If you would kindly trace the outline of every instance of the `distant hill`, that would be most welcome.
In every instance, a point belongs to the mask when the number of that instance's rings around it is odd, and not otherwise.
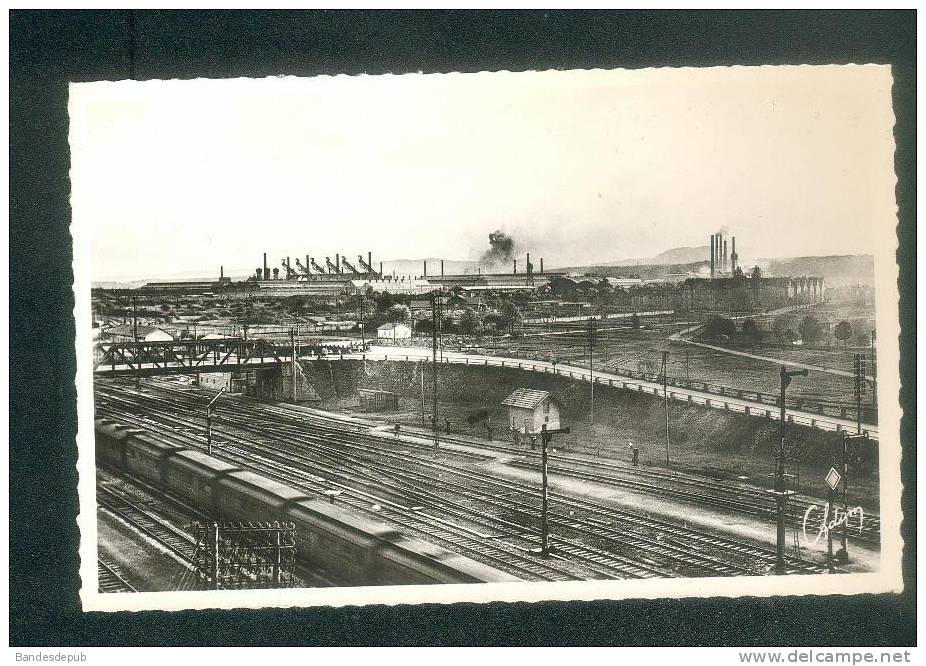
[[[661,279],[671,275],[675,276],[682,275],[693,275],[708,276],[710,261],[697,261],[689,263],[656,265],[650,264],[620,265],[606,264],[568,267],[562,270],[572,273],[595,275],[602,277],[627,278],[639,278],[647,280]]]
[[[832,287],[841,284],[856,284],[860,282],[872,282],[874,277],[874,258],[870,255],[832,255],[830,256],[811,256],[775,259],[759,259],[759,266],[773,275],[785,276],[789,275],[796,276],[805,275],[822,276]]]
[[[706,244],[705,246],[683,247],[673,248],[665,251],[653,257],[647,258],[637,258],[621,260],[616,262],[608,262],[601,265],[610,266],[659,265],[675,265],[688,264],[702,261],[709,259],[710,251],[710,247]]]
[[[423,263],[427,260],[427,274],[433,276],[440,275],[441,269],[441,259],[432,257],[425,259],[408,259],[383,261],[383,272],[388,275],[394,273],[398,275],[410,275],[419,276],[423,274]],[[449,275],[455,274],[476,273],[479,265],[478,261],[444,260],[444,274]],[[374,261],[374,268],[379,271],[379,263]]]

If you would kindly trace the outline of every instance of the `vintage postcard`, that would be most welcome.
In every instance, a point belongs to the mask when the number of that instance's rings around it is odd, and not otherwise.
[[[891,68],[860,65],[557,71],[75,83],[70,86],[71,195],[77,331],[82,601],[86,610],[119,610],[887,592],[901,590],[897,249]]]

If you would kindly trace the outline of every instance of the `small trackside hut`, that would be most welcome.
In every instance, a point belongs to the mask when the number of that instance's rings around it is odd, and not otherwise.
[[[501,404],[508,408],[508,421],[511,429],[526,434],[538,434],[545,423],[549,430],[560,429],[560,404],[548,391],[520,388],[512,392]]]

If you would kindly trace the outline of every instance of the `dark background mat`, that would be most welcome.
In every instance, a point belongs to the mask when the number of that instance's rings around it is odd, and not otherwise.
[[[915,12],[395,12],[10,12],[10,220],[10,639],[12,645],[536,645],[909,645],[915,643],[915,276]],[[243,611],[81,613],[79,597],[78,557],[74,332],[70,235],[67,82],[88,80],[406,72],[427,72],[748,64],[869,63],[893,64],[896,123],[901,285],[904,481],[905,592],[901,595],[596,602]]]

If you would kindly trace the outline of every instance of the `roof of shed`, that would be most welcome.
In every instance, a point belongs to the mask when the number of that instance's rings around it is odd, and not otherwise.
[[[548,391],[521,388],[523,389],[517,389],[510,394],[501,404],[506,406],[530,409],[535,408],[548,398],[552,397]]]

